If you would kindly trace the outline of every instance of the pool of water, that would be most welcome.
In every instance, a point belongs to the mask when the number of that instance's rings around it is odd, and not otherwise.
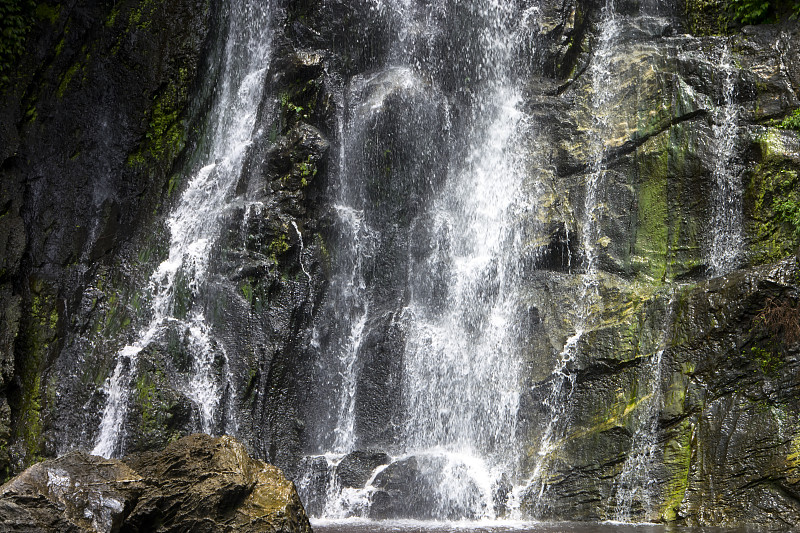
[[[718,527],[684,527],[653,524],[598,523],[576,522],[540,522],[432,522],[407,520],[385,521],[372,521],[360,519],[348,519],[344,520],[311,520],[314,533],[526,533],[735,533],[761,533],[767,530],[751,527],[738,527],[734,528]]]

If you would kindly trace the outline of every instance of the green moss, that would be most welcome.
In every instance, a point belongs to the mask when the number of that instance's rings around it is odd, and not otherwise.
[[[135,386],[136,396],[136,401],[141,409],[143,426],[146,428],[151,427],[156,418],[154,411],[154,403],[156,396],[156,387],[148,374],[144,373],[137,378]]]
[[[180,69],[177,82],[169,86],[153,98],[153,104],[145,116],[148,126],[145,135],[145,140],[138,151],[128,156],[127,165],[134,168],[147,166],[150,161],[162,165],[172,161],[183,148],[185,139],[185,125],[182,119],[182,115],[188,95],[189,74],[185,69]]]
[[[131,10],[128,20],[128,30],[135,28],[146,30],[150,27],[152,19],[158,6],[157,4],[157,0],[142,0],[137,6],[137,7]]]
[[[67,89],[74,78],[79,71],[84,70],[80,63],[76,63],[70,67],[64,74],[61,79],[61,81],[57,90],[57,95],[59,99],[63,98]]]
[[[240,290],[244,298],[251,304],[253,303],[253,286],[249,283],[245,283],[240,286]]]
[[[285,234],[280,234],[268,245],[268,249],[272,260],[277,263],[277,257],[287,252],[290,247],[287,235]]]
[[[785,156],[780,130],[770,129],[758,142],[761,152],[761,160],[750,175],[745,194],[745,208],[752,222],[747,228],[752,244],[753,259],[756,264],[773,262],[794,254],[800,241],[800,182],[797,171],[790,157]]]
[[[25,455],[23,459],[26,466],[41,459],[43,422],[44,411],[47,407],[48,395],[54,385],[51,381],[43,392],[43,381],[47,368],[47,362],[52,348],[58,340],[57,330],[59,319],[56,297],[48,286],[41,280],[35,280],[31,285],[31,297],[30,310],[25,331],[25,355],[20,364],[21,392],[18,408],[18,420],[16,424],[16,435],[18,440],[22,442]]]
[[[57,4],[53,5],[46,3],[39,3],[36,7],[35,14],[38,19],[44,21],[49,21],[50,24],[55,24],[60,17],[61,9],[61,5]]]
[[[685,7],[685,14],[687,19],[690,32],[695,35],[703,36],[724,34],[727,28],[729,17],[725,3],[718,0],[686,0]]]
[[[119,6],[115,4],[111,12],[105,22],[106,27],[110,27],[114,26],[115,23],[120,11]]]
[[[800,482],[800,432],[797,432],[799,428],[795,428],[796,433],[790,444],[788,455],[787,453],[786,463],[789,469],[787,474],[787,478],[790,483],[795,484]]]
[[[173,174],[170,178],[168,184],[167,197],[171,197],[173,192],[180,183],[181,182],[181,178],[180,174]]]
[[[752,360],[756,363],[763,373],[767,374],[771,374],[775,372],[783,366],[783,361],[775,349],[768,349],[758,346],[753,346],[749,352],[744,351],[742,355]]]
[[[138,152],[128,156],[126,163],[129,168],[136,168],[144,166],[146,162],[144,155],[140,152]]]
[[[146,136],[149,142],[150,149],[153,156],[158,159],[162,159],[166,156],[175,156],[180,149],[183,139],[183,126],[178,119],[180,109],[176,105],[174,95],[168,93],[157,100],[153,109],[150,124]]]
[[[659,152],[642,157],[639,161],[639,174],[647,178],[640,184],[638,202],[638,222],[636,230],[635,252],[649,276],[657,280],[663,279],[666,274],[669,236],[668,191],[667,173],[669,162],[669,153],[666,149]]]
[[[688,420],[684,420],[674,431],[678,433],[666,441],[664,452],[664,463],[669,477],[666,486],[666,491],[664,495],[661,516],[664,521],[670,522],[677,519],[680,507],[685,497],[689,484],[693,443],[694,439],[694,427]]]

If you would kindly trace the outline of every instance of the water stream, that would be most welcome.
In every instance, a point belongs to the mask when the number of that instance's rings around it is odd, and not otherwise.
[[[576,375],[567,368],[576,356],[582,337],[600,312],[602,303],[598,291],[599,276],[597,247],[601,244],[600,220],[603,215],[599,197],[606,168],[606,147],[613,125],[613,111],[610,107],[614,95],[612,91],[616,85],[612,65],[621,28],[613,0],[607,0],[602,13],[598,42],[588,73],[591,81],[591,97],[590,101],[593,125],[590,135],[590,158],[583,198],[583,211],[580,230],[581,249],[584,256],[574,333],[567,338],[554,367],[549,391],[544,399],[544,403],[550,413],[548,422],[538,447],[538,459],[532,475],[525,488],[536,493],[536,513],[541,512],[542,505],[547,505],[545,476],[551,464],[552,458],[567,430],[571,396]]]
[[[708,262],[711,275],[717,276],[727,274],[740,265],[743,246],[743,193],[739,167],[736,163],[735,154],[738,131],[739,106],[736,102],[735,84],[738,73],[729,45],[726,41],[720,53],[719,65],[725,77],[721,84],[722,90],[721,100],[712,116],[713,124],[713,134],[712,147],[716,163],[712,171],[713,178],[711,200],[711,239]]]
[[[427,513],[433,517],[495,517],[496,491],[516,475],[518,456],[516,428],[520,388],[520,365],[516,343],[521,236],[515,224],[515,212],[525,208],[526,197],[520,193],[526,167],[521,142],[529,125],[520,109],[522,74],[513,67],[517,52],[535,23],[535,8],[527,8],[523,18],[516,3],[476,0],[426,5],[399,0],[374,4],[376,10],[395,23],[396,31],[387,64],[376,74],[352,79],[345,90],[348,106],[340,120],[341,148],[334,204],[342,254],[331,288],[337,308],[336,329],[323,324],[320,351],[338,354],[329,360],[338,393],[332,439],[323,437],[318,452],[333,473],[347,453],[378,445],[391,453],[391,466],[379,465],[371,475],[372,481],[413,463],[419,482],[432,486],[438,495]],[[374,422],[359,414],[360,377],[374,339],[387,334],[403,338],[391,348],[402,365],[395,377],[399,394],[394,437],[375,441]],[[323,514],[332,518],[370,514],[370,482],[364,489],[341,486],[337,475],[330,475]],[[390,281],[401,286],[387,297],[381,274],[372,274],[381,254],[395,254],[400,265]],[[374,188],[376,178],[401,183],[398,212],[381,207],[382,198]],[[413,133],[403,134],[397,128],[413,128]]]
[[[151,315],[149,323],[136,334],[136,340],[119,351],[115,368],[105,387],[108,395],[92,454],[110,457],[124,453],[124,428],[131,385],[136,376],[137,362],[143,351],[169,328],[175,328],[185,332],[192,357],[192,375],[183,392],[192,400],[199,414],[200,430],[212,434],[219,425],[222,432],[228,428],[217,420],[221,389],[224,385],[214,371],[214,360],[218,357],[228,360],[224,350],[213,338],[205,319],[201,295],[206,281],[212,249],[219,235],[222,220],[231,201],[252,134],[264,84],[264,76],[270,51],[269,24],[270,4],[251,0],[233,0],[223,17],[227,23],[225,47],[219,69],[219,80],[207,128],[211,138],[210,147],[192,176],[167,222],[170,235],[169,254],[152,275],[149,284]]]

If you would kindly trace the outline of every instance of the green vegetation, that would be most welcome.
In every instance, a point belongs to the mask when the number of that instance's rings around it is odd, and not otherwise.
[[[759,264],[777,261],[795,253],[800,236],[800,180],[782,133],[777,129],[771,128],[758,141],[761,152],[761,160],[751,173],[745,195],[746,209],[751,215],[754,223],[749,230],[753,236],[752,247],[754,263]]]
[[[24,444],[24,465],[29,465],[41,459],[43,420],[43,412],[46,408],[47,397],[43,391],[47,386],[43,387],[43,377],[51,347],[58,342],[57,328],[59,319],[56,297],[42,280],[34,280],[31,285],[31,297],[30,312],[25,336],[27,356],[23,362],[20,373],[23,386],[19,406],[19,418],[16,425],[17,437]]]
[[[138,151],[128,156],[127,163],[129,167],[144,167],[150,160],[160,164],[169,164],[178,154],[183,147],[186,131],[185,123],[182,115],[188,95],[189,75],[187,69],[180,69],[177,82],[170,85],[160,93],[153,96],[153,104],[146,116],[148,125],[145,137],[145,141]],[[170,179],[168,194],[172,192],[177,183]]]
[[[282,93],[280,97],[282,113],[288,117],[294,117],[297,119],[308,119],[309,114],[304,107],[296,104],[292,101],[288,93]]]
[[[755,361],[759,366],[763,373],[768,374],[772,374],[782,366],[783,362],[781,358],[776,354],[774,349],[767,349],[757,346],[752,346],[749,358]]]
[[[777,22],[782,16],[789,15],[793,18],[800,16],[800,0],[727,0],[728,8],[731,13],[733,20],[741,23],[750,25],[755,24]]]
[[[149,28],[157,7],[155,0],[142,0],[138,6],[130,12],[128,23],[128,30],[134,27],[141,29],[145,29]],[[113,25],[117,15],[113,10],[107,23],[109,26]]]
[[[800,340],[800,309],[797,302],[790,298],[770,297],[765,300],[764,306],[753,320],[750,332],[756,343],[749,351],[745,350],[742,355],[757,364],[759,369],[765,374],[772,374],[781,368],[784,364],[783,357],[787,348]]]
[[[783,129],[788,129],[800,132],[800,108],[798,108],[789,116],[784,119],[778,126]]]
[[[774,210],[778,219],[782,222],[789,224],[792,234],[796,239],[800,238],[800,208],[795,195],[781,197],[776,199],[773,205]],[[783,187],[787,189],[791,186],[790,182],[785,181]]]
[[[268,246],[270,257],[273,261],[277,263],[277,257],[283,254],[289,250],[290,246],[288,240],[287,234],[281,234],[273,240]]]
[[[31,14],[34,4],[32,0],[0,0],[0,84],[8,83],[15,64],[24,51],[25,42],[32,21]]]
[[[297,166],[300,172],[301,186],[306,187],[308,184],[308,179],[316,175],[317,174],[317,170],[316,166],[309,156],[308,158]]]
[[[253,300],[253,286],[249,283],[244,283],[240,288],[243,296],[248,302],[252,304]]]
[[[48,22],[51,24],[55,24],[59,19],[62,6],[57,4],[53,5],[46,3],[41,3],[36,6],[35,13],[37,19]]]
[[[57,90],[57,95],[60,100],[64,97],[66,91],[75,75],[81,67],[80,63],[76,63],[69,68],[63,76]]]
[[[771,5],[771,0],[729,0],[729,7],[733,13],[734,19],[744,24],[756,24],[765,20],[769,12]]]

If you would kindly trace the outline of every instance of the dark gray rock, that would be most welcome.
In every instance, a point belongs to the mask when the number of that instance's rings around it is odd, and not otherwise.
[[[336,467],[336,477],[338,482],[342,487],[359,488],[363,488],[377,467],[389,464],[392,460],[386,453],[377,451],[355,451],[346,455]]]
[[[416,457],[410,457],[391,464],[378,475],[372,484],[376,490],[372,492],[369,516],[374,519],[389,519],[402,518],[431,519],[436,517],[435,513],[436,505],[436,490],[431,481],[422,474]]]

